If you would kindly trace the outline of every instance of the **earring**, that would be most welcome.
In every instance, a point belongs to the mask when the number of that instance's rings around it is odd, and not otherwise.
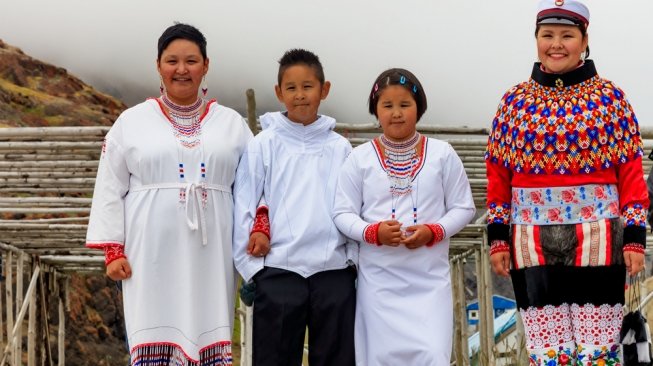
[[[202,80],[202,84],[203,84],[202,88],[201,88],[203,96],[206,97],[208,90],[208,88],[205,75],[204,75]]]
[[[160,94],[163,95],[165,90],[164,86],[161,75],[160,78]]]

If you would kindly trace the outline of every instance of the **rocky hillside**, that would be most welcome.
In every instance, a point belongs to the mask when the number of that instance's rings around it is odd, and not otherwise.
[[[66,69],[48,64],[35,59],[25,54],[20,49],[7,44],[0,39],[0,127],[37,126],[69,126],[92,125],[110,125],[126,107],[124,103],[112,97],[94,89],[76,77],[68,73]]]
[[[28,56],[18,48],[9,45],[0,40],[0,127],[110,125],[126,107],[124,103],[91,87],[62,68],[45,63]],[[122,366],[128,364],[121,296],[114,282],[101,275],[72,276],[70,283],[70,304],[66,322],[66,364],[83,366],[87,365]],[[56,341],[57,321],[56,299],[51,299],[51,337]],[[27,339],[24,331],[23,348],[25,361]],[[53,355],[56,361],[56,344],[52,344]]]

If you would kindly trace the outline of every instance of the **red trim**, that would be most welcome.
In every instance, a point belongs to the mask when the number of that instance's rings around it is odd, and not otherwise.
[[[606,257],[605,261],[605,265],[611,265],[612,246],[611,229],[611,222],[609,219],[605,219],[607,220],[604,220],[606,229],[606,234],[605,232],[606,238],[605,237],[606,243],[606,251],[605,255]]]
[[[583,232],[583,225],[581,224],[577,224],[576,226],[575,224],[576,235],[578,243],[576,251],[576,260],[575,262],[576,266],[582,266],[583,246],[584,235]]]
[[[270,229],[270,225],[268,211],[268,206],[262,206],[257,209],[256,214],[253,225],[250,235],[253,233],[258,232],[262,233],[270,239],[271,238]]]
[[[113,246],[117,245],[124,246],[124,243],[120,242],[85,242],[85,247],[93,249],[99,249],[104,250],[105,247],[109,246]]]
[[[445,231],[441,224],[427,224],[426,225],[431,231],[433,235],[433,236],[432,240],[428,243],[425,246],[430,247],[441,241],[445,238]]]
[[[187,354],[181,346],[175,343],[171,342],[152,342],[150,343],[145,343],[134,346],[130,351],[130,354],[134,353],[138,349],[153,346],[161,345],[165,345],[172,346],[180,350],[183,355],[185,356],[188,361],[195,363],[199,363],[200,361],[192,358]],[[220,341],[201,348],[198,353],[200,353],[208,348],[217,346],[232,345],[232,341]],[[233,353],[229,352],[228,354],[231,358],[232,354]],[[132,362],[136,361],[135,358]]]
[[[413,169],[410,173],[411,178],[414,178],[421,170],[425,162],[425,158],[427,150],[427,143],[428,137],[423,135],[421,138],[421,151],[419,155],[418,164]],[[378,138],[374,138],[372,142],[374,150],[381,165],[384,170],[387,170],[388,168],[385,162],[384,156],[382,152],[380,143]]]
[[[645,254],[645,250],[644,246],[639,243],[631,243],[624,245],[623,250],[625,252],[633,252],[641,254]]]
[[[108,265],[107,266],[112,262],[118,259],[123,258],[127,258],[125,254],[124,253],[124,246],[122,245],[113,245],[111,246],[106,246],[104,247],[105,259],[105,265]]]
[[[384,160],[383,155],[381,151],[381,147],[380,143],[377,138],[376,138],[372,140],[372,142],[373,146],[376,153],[379,161],[381,165],[384,170],[388,170]]]
[[[493,241],[490,247],[489,254],[490,256],[497,253],[504,252],[510,253],[510,247],[506,241],[500,240],[496,240],[494,241]]]
[[[575,12],[568,10],[560,8],[553,8],[551,9],[547,9],[539,12],[537,16],[538,22],[543,16],[547,16],[547,17],[559,15],[561,17],[566,19],[571,18],[570,20],[581,20],[587,28],[588,23],[589,23],[587,19],[579,14]]]
[[[380,224],[380,221],[379,223],[371,224],[367,226],[364,230],[364,234],[363,235],[365,242],[369,243],[370,244],[379,246],[383,245],[379,242],[378,236],[378,232]]]
[[[541,244],[540,235],[540,228],[538,225],[534,225],[533,228],[533,234],[534,248],[536,252],[538,259],[538,264],[541,265],[545,265],[545,260]]]

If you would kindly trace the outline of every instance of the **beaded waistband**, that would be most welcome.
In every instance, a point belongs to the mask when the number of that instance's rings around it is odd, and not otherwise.
[[[513,224],[535,225],[575,224],[619,217],[619,198],[616,185],[591,184],[569,187],[525,188],[512,188],[512,201],[511,220]]]

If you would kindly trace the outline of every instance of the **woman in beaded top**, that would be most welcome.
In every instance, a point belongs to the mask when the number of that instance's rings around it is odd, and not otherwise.
[[[360,243],[355,330],[356,364],[361,365],[448,365],[450,361],[453,324],[453,316],[448,256],[449,238],[471,221],[475,212],[470,186],[460,158],[448,143],[421,135],[416,130],[416,124],[427,108],[426,95],[418,79],[407,69],[390,69],[380,74],[374,83],[369,98],[369,112],[377,118],[383,131],[382,135],[352,150],[341,171],[333,216],[338,229],[344,234]]]
[[[122,282],[126,327],[132,365],[148,364],[203,365],[231,365],[231,339],[234,313],[234,289],[235,279],[231,250],[233,211],[232,187],[238,162],[252,133],[239,114],[213,100],[206,100],[199,95],[200,86],[208,70],[209,62],[206,51],[206,39],[197,28],[184,24],[175,24],[165,30],[159,39],[156,64],[161,80],[161,97],[147,100],[123,112],[107,134],[101,156],[91,210],[86,246],[105,250],[108,277]]]
[[[492,268],[498,275],[511,276],[517,302],[526,332],[526,341],[532,365],[558,364],[615,365],[620,363],[619,340],[626,273],[632,276],[643,269],[644,257],[646,209],[649,203],[642,171],[642,145],[637,120],[622,90],[609,81],[598,76],[593,62],[589,59],[588,37],[589,9],[577,0],[544,0],[539,3],[535,35],[540,62],[535,63],[530,79],[513,87],[504,94],[493,121],[486,154],[488,185],[488,230]]]

